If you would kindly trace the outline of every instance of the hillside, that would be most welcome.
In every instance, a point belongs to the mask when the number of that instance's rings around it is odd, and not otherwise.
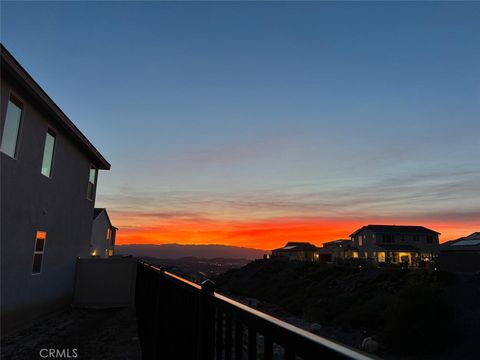
[[[123,255],[130,255],[138,257],[152,257],[166,259],[171,259],[189,257],[203,258],[207,259],[216,258],[243,259],[250,259],[250,260],[262,258],[266,251],[257,249],[222,245],[192,245],[170,244],[133,244],[129,245],[116,245],[116,254]]]
[[[364,268],[306,263],[290,263],[267,260],[260,260],[251,263],[240,269],[229,271],[214,278],[218,291],[234,296],[251,297],[270,304],[274,304],[291,314],[332,329],[338,329],[336,338],[347,343],[349,339],[355,338],[354,332],[374,337],[381,345],[381,356],[389,358],[428,358],[427,355],[442,353],[442,358],[475,359],[476,334],[480,333],[480,313],[478,309],[480,298],[480,279],[476,276],[457,276],[447,273],[411,270]],[[359,342],[348,345],[360,346]]]

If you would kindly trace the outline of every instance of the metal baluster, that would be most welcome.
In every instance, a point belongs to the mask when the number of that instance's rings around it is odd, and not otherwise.
[[[266,336],[265,334],[264,339],[264,360],[273,360],[273,342],[270,336]]]
[[[236,320],[235,329],[235,359],[238,360],[242,360],[243,348],[243,327],[241,323],[237,321]]]
[[[250,327],[248,329],[248,360],[256,360],[257,347],[256,336],[256,331],[254,328]]]
[[[225,325],[225,360],[231,360],[232,358],[232,317],[226,314]]]
[[[223,327],[223,316],[222,312],[218,309],[217,308],[216,317],[216,360],[221,360],[223,357]]]

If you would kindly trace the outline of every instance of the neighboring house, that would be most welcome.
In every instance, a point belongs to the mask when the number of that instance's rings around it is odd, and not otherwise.
[[[315,253],[318,248],[314,245],[307,242],[288,242],[284,247],[272,250],[272,256],[273,258],[289,260],[290,261],[315,261]]]
[[[458,272],[475,272],[480,271],[480,232],[474,232],[468,236],[460,238],[456,240],[449,241],[440,245],[440,253],[439,262],[442,270]]]
[[[357,250],[359,258],[368,259],[380,264],[384,263],[401,264],[416,267],[425,265],[436,260],[439,253],[439,233],[422,226],[373,225],[368,225],[359,229],[350,235],[353,247]]]
[[[329,242],[323,243],[323,247],[316,252],[320,255],[318,256],[329,253],[331,254],[331,261],[336,262],[343,261],[350,258],[354,257],[358,257],[358,252],[354,250],[351,240],[339,239]]]
[[[7,50],[1,45],[1,122],[0,126],[1,174],[1,316],[2,330],[7,332],[12,329],[70,304],[73,292],[77,257],[88,257],[97,184],[98,170],[108,170],[111,166],[106,160]]]
[[[90,255],[92,256],[104,258],[110,257],[114,255],[114,251],[116,232],[118,229],[112,225],[106,209],[104,208],[95,208],[94,211],[92,229],[92,234],[90,248]]]

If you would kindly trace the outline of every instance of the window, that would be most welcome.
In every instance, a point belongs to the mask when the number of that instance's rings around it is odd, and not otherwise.
[[[95,188],[97,176],[97,169],[93,166],[92,165],[90,171],[89,175],[89,179],[87,191],[87,197],[89,200],[93,200],[94,198],[95,192]]]
[[[395,242],[394,237],[394,235],[388,234],[384,234],[382,238],[382,242],[385,243],[393,243]]]
[[[359,246],[362,246],[363,244],[363,239],[362,241],[363,238],[361,234],[358,238],[358,242]]]
[[[426,239],[426,242],[429,244],[433,244],[433,237],[432,235],[428,235]]]
[[[53,159],[55,144],[55,134],[51,131],[49,130],[46,135],[42,164],[41,172],[44,176],[49,177],[51,177]]]
[[[413,236],[413,240],[414,242],[418,242],[419,241],[419,237],[417,236]]]
[[[109,240],[110,240],[111,236],[111,229],[109,228],[107,228],[106,239]]]
[[[20,125],[22,113],[22,104],[17,99],[11,96],[8,102],[6,114],[1,143],[0,150],[14,159],[16,155],[17,144]]]
[[[32,274],[40,274],[41,270],[43,257],[44,253],[46,238],[46,232],[41,231],[37,231],[36,239],[35,244],[33,261],[32,272]]]
[[[111,249],[109,249],[108,252],[108,256],[113,256],[114,254],[113,250]],[[317,253],[316,255],[318,255]]]

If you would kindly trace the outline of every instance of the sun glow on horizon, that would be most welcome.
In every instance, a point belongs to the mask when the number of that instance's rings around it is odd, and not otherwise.
[[[392,224],[392,221],[335,220],[329,219],[271,219],[251,221],[229,221],[221,220],[215,221],[171,220],[148,224],[144,223],[136,226],[118,224],[120,230],[117,236],[117,244],[123,245],[128,244],[165,244],[169,243],[199,245],[227,245],[254,248],[266,250],[282,246],[289,241],[302,241],[320,245],[325,242],[337,239],[348,239],[350,234],[363,225],[372,224]],[[432,229],[441,233],[440,242],[446,241],[468,235],[476,230],[473,223],[457,222],[448,223],[435,221],[421,222],[414,222],[408,221],[396,221],[395,225],[421,225]]]

